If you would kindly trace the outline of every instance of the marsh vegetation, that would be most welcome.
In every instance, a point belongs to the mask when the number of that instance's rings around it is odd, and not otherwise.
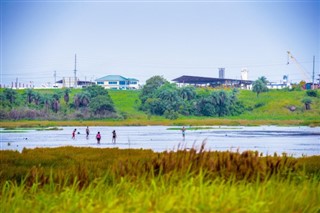
[[[116,212],[165,212],[169,211],[206,212],[258,212],[262,211],[269,212],[319,212],[320,176],[320,161],[319,156],[296,158],[284,156],[262,156],[257,152],[208,152],[202,147],[198,150],[181,150],[174,152],[155,153],[149,150],[130,150],[63,147],[63,148],[25,150],[21,153],[10,151],[0,151],[0,175],[1,197],[0,206],[3,212],[22,212],[28,209],[33,212],[54,212],[58,211],[95,212],[99,211]]]

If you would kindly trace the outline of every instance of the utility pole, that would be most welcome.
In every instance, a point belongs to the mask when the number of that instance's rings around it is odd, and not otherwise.
[[[313,70],[312,83],[313,87],[312,85],[312,89],[315,89],[314,85],[315,71],[315,56],[313,56]]]
[[[53,86],[57,85],[56,84],[56,71],[54,71],[54,82]]]
[[[77,86],[77,82],[76,71],[77,73],[76,66],[76,62],[77,64],[76,59],[76,53],[75,55],[75,62],[74,75],[74,88],[78,87]]]

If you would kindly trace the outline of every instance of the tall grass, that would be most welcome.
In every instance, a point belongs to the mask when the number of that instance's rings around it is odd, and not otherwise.
[[[154,153],[150,150],[128,150],[63,147],[50,149],[42,148],[30,150],[26,149],[21,153],[12,151],[0,151],[0,206],[1,212],[148,212],[293,212],[318,212],[320,208],[319,202],[320,190],[320,156],[306,157],[297,159],[285,156],[262,156],[256,152],[214,152],[204,151],[204,145],[199,149],[184,150],[183,148],[175,152]]]
[[[50,181],[45,187],[40,188],[36,181],[29,189],[24,184],[18,185],[8,181],[2,188],[0,204],[2,212],[48,212],[318,212],[320,209],[319,201],[320,189],[319,181],[314,179],[305,180],[298,183],[288,180],[279,181],[276,176],[267,181],[250,183],[245,181],[235,181],[234,179],[224,180],[217,178],[213,180],[207,180],[204,173],[200,173],[194,177],[187,174],[179,179],[179,181],[169,181],[163,176],[151,179],[151,180],[140,177],[135,180],[124,178],[111,185],[109,183],[109,177],[105,176],[91,183],[80,191],[76,180],[73,185],[61,187]]]

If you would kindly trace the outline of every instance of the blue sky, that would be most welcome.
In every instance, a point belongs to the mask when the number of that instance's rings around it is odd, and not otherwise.
[[[278,82],[282,79],[283,75],[289,75],[289,81],[297,82],[305,78],[304,71],[311,79],[313,67],[313,56],[316,55],[316,74],[319,74],[320,36],[320,1],[271,1],[257,2],[251,1],[239,2],[203,1],[199,2],[191,1],[158,2],[154,1],[46,1],[7,1],[1,0],[1,84],[9,85],[18,78],[19,82],[26,83],[33,81],[37,85],[54,81],[54,70],[57,74],[57,79],[73,76],[74,64],[74,55],[77,54],[77,73],[81,80],[92,80],[111,74],[117,74],[138,79],[143,82],[154,75],[161,75],[167,79],[171,80],[182,75],[193,75],[211,77],[218,77],[218,67],[226,67],[225,78],[240,78],[240,70],[245,67],[249,69],[249,80],[255,80],[261,76],[266,76],[268,80]],[[287,66],[287,53],[288,49],[304,69],[302,70],[293,61]]]

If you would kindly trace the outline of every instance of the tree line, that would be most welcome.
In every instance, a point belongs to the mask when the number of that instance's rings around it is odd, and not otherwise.
[[[106,118],[112,118],[117,117],[113,102],[109,96],[108,91],[99,86],[96,85],[85,88],[71,98],[71,89],[58,90],[46,93],[35,90],[30,88],[25,90],[21,93],[18,93],[17,90],[6,88],[0,91],[1,106],[0,113],[0,119],[12,119],[16,120],[21,119],[50,119],[48,120],[71,119]]]
[[[179,87],[175,84],[170,83],[161,76],[154,76],[147,80],[145,86],[143,87],[140,95],[141,105],[140,109],[151,115],[162,115],[170,119],[176,119],[180,115],[208,116],[219,117],[237,115],[241,114],[245,109],[244,105],[237,99],[238,90],[234,89],[230,91],[222,90],[211,90],[207,89],[199,90],[192,86]]]

